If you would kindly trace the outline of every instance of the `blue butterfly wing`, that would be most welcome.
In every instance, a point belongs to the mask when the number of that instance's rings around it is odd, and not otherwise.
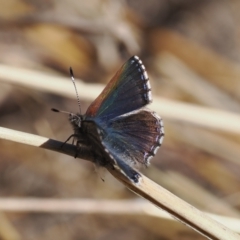
[[[129,179],[137,182],[137,173],[130,167],[138,162],[147,165],[149,164],[149,160],[155,155],[162,142],[164,133],[162,120],[153,112],[141,108],[152,101],[150,83],[145,68],[140,60],[137,56],[133,56],[120,69],[97,98],[90,106],[87,111],[85,116],[85,120],[94,122],[99,136],[89,136],[104,152],[108,161],[119,167]]]
[[[121,116],[112,120],[108,122],[107,128],[102,131],[101,142],[104,147],[105,151],[111,156],[128,176],[128,170],[131,171],[131,168],[127,168],[128,165],[132,166],[138,162],[143,164],[148,165],[150,160],[156,153],[158,149],[161,145],[163,140],[164,132],[163,123],[160,117],[155,113],[145,109],[141,109],[130,114]]]
[[[93,118],[105,121],[130,112],[138,109],[146,105],[152,101],[151,92],[148,76],[143,65],[141,60],[137,56],[133,56],[123,65],[107,85],[100,95],[96,99],[89,107],[86,113],[87,118]]]

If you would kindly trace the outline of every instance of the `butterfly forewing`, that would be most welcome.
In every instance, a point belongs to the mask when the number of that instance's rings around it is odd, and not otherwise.
[[[104,121],[138,109],[148,104],[152,100],[151,95],[151,91],[148,76],[142,63],[137,56],[134,56],[128,60],[115,75],[108,84],[103,91],[92,104],[91,104],[86,113],[86,116],[90,118],[93,117],[100,119]]]

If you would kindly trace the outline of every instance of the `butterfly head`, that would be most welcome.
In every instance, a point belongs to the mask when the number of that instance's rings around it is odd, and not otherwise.
[[[81,128],[81,124],[83,119],[83,116],[79,114],[75,114],[71,113],[69,115],[69,120],[73,127],[76,128]]]

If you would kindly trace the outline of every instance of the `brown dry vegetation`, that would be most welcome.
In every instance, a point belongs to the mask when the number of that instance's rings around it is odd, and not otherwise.
[[[209,108],[212,113],[217,109],[236,114],[240,114],[240,37],[239,20],[240,2],[236,0],[223,1],[217,0],[191,1],[187,0],[115,1],[99,0],[81,1],[72,0],[68,1],[0,0],[0,67],[8,66],[32,70],[60,77],[69,77],[68,68],[73,67],[75,76],[87,83],[97,83],[106,84],[122,63],[132,55],[139,55],[147,68],[155,98],[160,97],[182,103]],[[199,234],[179,223],[165,218],[143,214],[142,208],[137,209],[140,199],[107,173],[96,172],[93,164],[61,154],[0,139],[0,198],[43,199],[78,199],[82,207],[79,211],[70,211],[66,213],[60,210],[53,213],[46,211],[0,212],[0,240],[73,239],[178,239],[205,239]],[[152,105],[164,120],[166,134],[163,145],[149,168],[141,170],[148,177],[197,208],[215,214],[236,218],[240,219],[240,132],[227,117],[213,119],[213,123],[204,122],[204,111],[199,117],[197,108],[190,112],[183,108],[162,110],[164,101],[157,101],[159,106]],[[78,109],[73,86],[69,78],[69,88],[72,93],[72,97],[50,91],[9,83],[0,68],[0,126],[64,141],[73,132],[66,116],[50,112],[52,107],[77,113]],[[79,88],[82,112],[88,107],[91,97],[83,97]],[[100,204],[97,200],[109,200]],[[235,230],[240,232],[240,227],[236,226]],[[87,205],[96,199],[93,205]],[[37,81],[32,75],[32,82]]]

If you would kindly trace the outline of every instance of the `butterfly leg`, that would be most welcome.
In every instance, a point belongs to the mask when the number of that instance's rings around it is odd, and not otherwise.
[[[69,136],[65,142],[63,142],[63,143],[60,147],[60,148],[64,148],[63,147],[71,138],[73,138],[73,143],[71,144],[74,144],[74,137],[75,137],[79,136],[77,134],[73,134]]]
[[[77,148],[76,153],[75,151],[75,156],[74,156],[76,159],[80,151],[81,152],[83,153],[92,152],[92,150],[91,145],[87,144],[85,140],[80,138],[82,137],[78,134],[73,134],[69,136],[65,142],[64,141],[60,147],[60,148],[64,148],[63,147],[72,137],[73,139],[72,143],[74,146],[75,144]],[[78,139],[77,140],[76,144],[75,143],[74,139]]]

